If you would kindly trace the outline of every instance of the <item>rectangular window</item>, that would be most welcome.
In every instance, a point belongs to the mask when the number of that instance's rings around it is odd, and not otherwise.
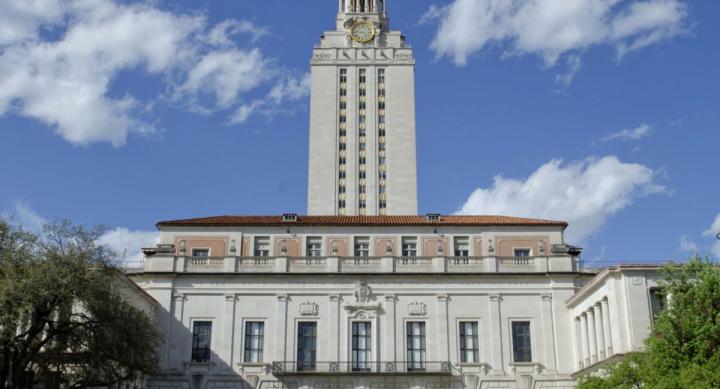
[[[209,362],[211,353],[211,345],[212,321],[195,321],[193,325],[192,354],[192,362]]]
[[[360,171],[359,172],[359,179],[366,179],[367,173],[366,175],[366,171],[362,170]],[[362,157],[361,160],[361,164],[365,164],[366,159],[364,158],[366,157]]]
[[[256,237],[254,245],[254,256],[259,256],[266,257],[270,255],[270,237]]]
[[[514,256],[517,257],[529,257],[531,252],[531,250],[529,249],[514,249]]]
[[[322,241],[320,237],[308,237],[306,247],[306,255],[309,257],[317,257],[321,256],[321,243]]]
[[[362,83],[360,84],[366,83],[366,70],[364,69],[360,69],[359,72],[359,83]]]
[[[339,164],[341,165],[345,165],[347,162],[346,157],[342,156],[340,157],[339,158]],[[343,178],[342,176],[341,178]]]
[[[297,357],[297,371],[314,371],[316,364],[316,350],[317,328],[317,323],[313,322],[298,322]]]
[[[479,353],[478,322],[460,322],[460,352],[461,362],[466,363],[479,363]]]
[[[657,320],[659,314],[667,309],[667,298],[661,289],[654,288],[650,290],[651,309],[652,311],[653,321]]]
[[[360,143],[359,145],[359,149],[360,151],[364,151],[368,148],[367,147],[366,143]]]
[[[468,237],[454,237],[454,255],[457,257],[469,257],[469,241]]]
[[[259,363],[263,362],[264,334],[264,322],[247,322],[245,326],[245,348],[244,361],[247,363]]]
[[[352,322],[352,371],[370,371],[372,337],[371,336],[371,322]]]
[[[387,209],[387,204],[386,200],[380,200],[379,203],[379,208],[385,210],[383,209]]]
[[[385,69],[378,69],[378,83],[381,84],[385,83]]]
[[[425,368],[426,346],[425,331],[425,322],[407,322],[406,330],[407,342],[407,371],[423,371]]]
[[[346,192],[346,186],[342,185],[340,186],[339,187],[339,191],[338,189],[339,194],[345,194]]]
[[[339,143],[339,150],[341,151],[345,151],[347,147],[346,144],[347,143]]]
[[[192,257],[209,257],[210,251],[209,249],[192,249]]]
[[[367,160],[366,157],[362,156],[360,157],[359,158],[359,163],[360,165],[364,165],[367,164]]]
[[[362,194],[366,194],[367,190],[365,185],[361,185],[360,187],[359,185],[359,193]]]
[[[417,238],[413,237],[402,237],[402,257],[413,257],[417,256]]]
[[[366,209],[367,207],[367,205],[366,200],[359,200],[359,208],[362,209]]]
[[[379,179],[384,180],[387,178],[387,174],[385,170],[380,170],[379,173]]]
[[[355,237],[354,251],[354,255],[358,257],[369,257],[369,237]]]
[[[384,142],[380,142],[382,143],[379,143],[378,147],[379,151],[385,151],[386,149],[386,144]]]
[[[338,175],[341,180],[346,178],[347,175],[345,170],[340,170]]]
[[[530,322],[526,321],[520,322],[512,322],[513,360],[518,363],[532,362]]]

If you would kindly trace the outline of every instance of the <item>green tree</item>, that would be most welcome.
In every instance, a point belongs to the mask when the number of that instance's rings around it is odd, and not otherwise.
[[[94,386],[111,386],[120,382],[133,380],[156,371],[158,364],[157,348],[159,336],[152,323],[145,313],[131,305],[123,298],[124,274],[112,264],[113,253],[107,248],[96,244],[97,239],[103,232],[102,228],[89,229],[62,222],[48,225],[41,234],[23,231],[0,218],[0,388],[29,388],[39,380],[59,388],[80,388]]]
[[[663,269],[663,280],[661,284],[663,292],[670,300],[669,308],[660,314],[656,321],[651,335],[646,341],[646,350],[608,368],[600,376],[584,377],[579,384],[579,389],[643,388],[654,389],[715,389],[720,388],[720,268],[716,265],[695,257],[687,264],[680,266],[668,266]]]

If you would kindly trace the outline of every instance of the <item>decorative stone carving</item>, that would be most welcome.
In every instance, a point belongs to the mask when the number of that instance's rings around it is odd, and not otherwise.
[[[315,316],[319,315],[319,305],[313,302],[305,302],[300,305],[299,310],[299,314],[303,316]]]
[[[427,313],[427,305],[421,302],[413,302],[409,304],[408,303],[407,309],[408,307],[408,314],[411,316],[425,316]]]
[[[366,281],[361,281],[356,284],[354,292],[355,301],[362,304],[367,303],[370,301],[371,290]]]

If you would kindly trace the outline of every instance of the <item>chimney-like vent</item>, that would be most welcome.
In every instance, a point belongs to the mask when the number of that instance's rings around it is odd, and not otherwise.
[[[426,217],[428,221],[440,221],[441,217],[441,215],[437,213],[428,213]]]
[[[297,222],[298,220],[298,215],[294,213],[285,213],[283,216],[283,222]]]

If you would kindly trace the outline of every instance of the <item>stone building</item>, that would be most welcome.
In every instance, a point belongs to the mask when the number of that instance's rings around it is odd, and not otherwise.
[[[573,388],[577,376],[641,347],[663,302],[656,293],[657,268],[621,266],[597,272],[582,271],[579,266],[580,249],[564,241],[565,222],[497,216],[417,215],[413,53],[401,33],[390,30],[386,0],[339,0],[336,30],[327,31],[313,53],[310,134],[308,216],[225,216],[159,222],[160,245],[147,249],[144,268],[131,274],[135,282],[160,303],[155,318],[166,341],[161,349],[162,373],[146,382],[150,388],[336,389],[406,389]]]

